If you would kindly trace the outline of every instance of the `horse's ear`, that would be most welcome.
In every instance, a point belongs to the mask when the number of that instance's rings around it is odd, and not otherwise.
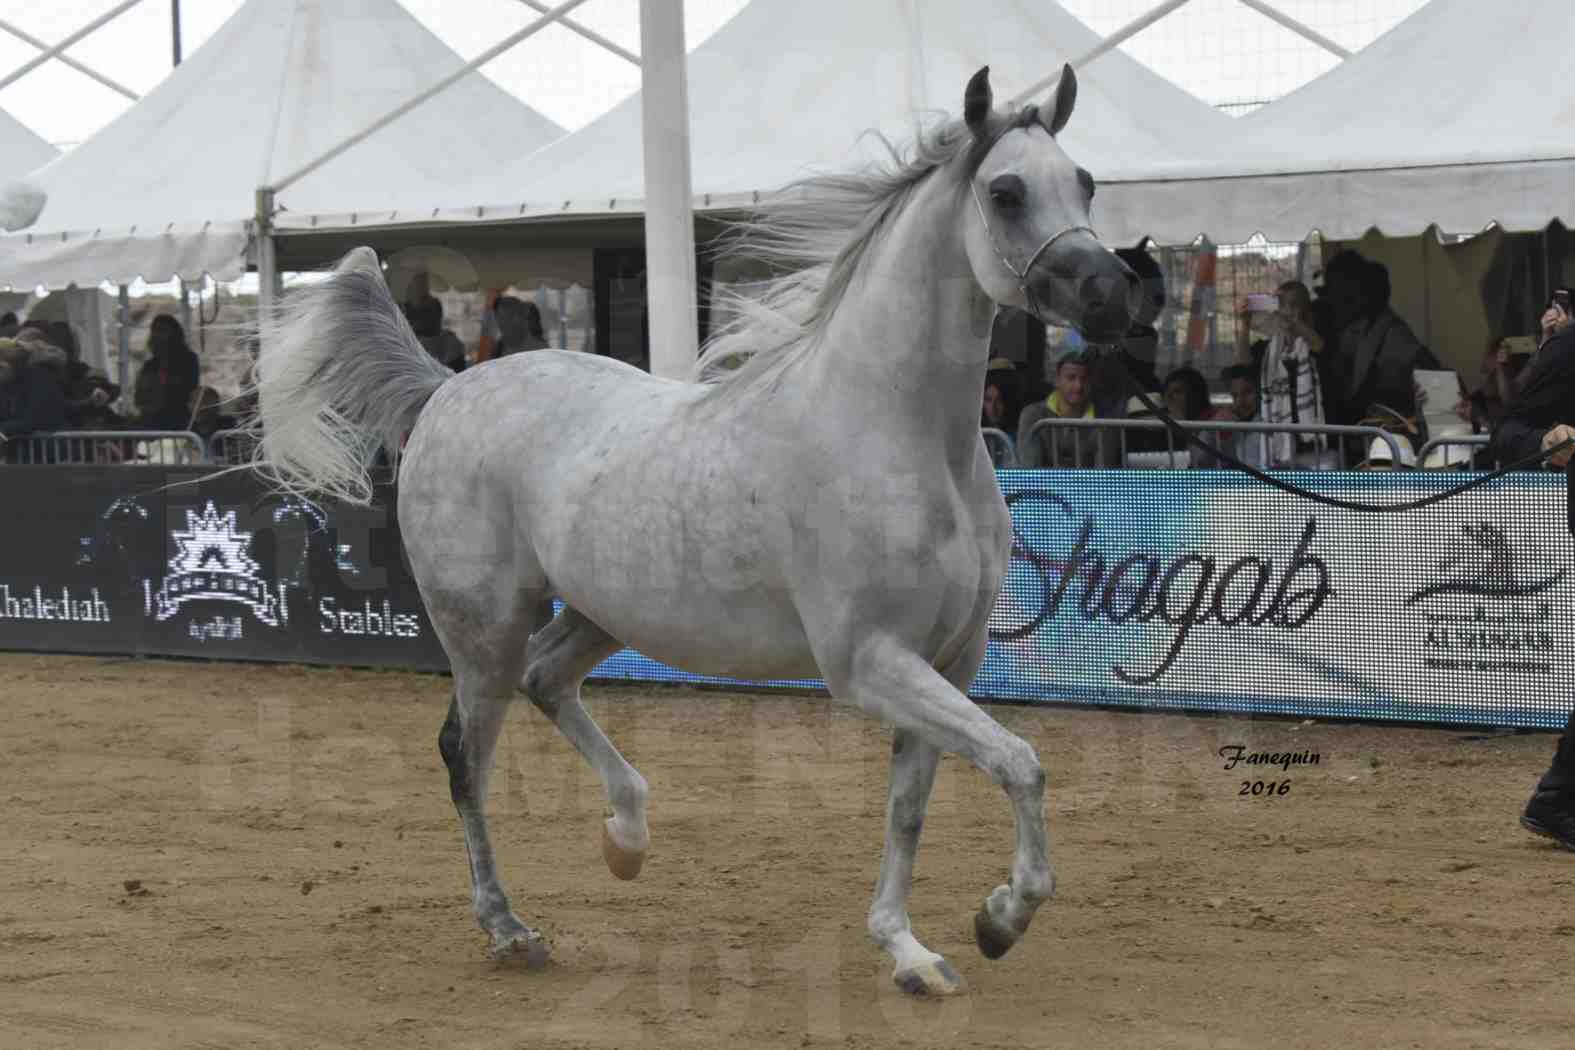
[[[1044,108],[1040,109],[1041,121],[1048,132],[1054,137],[1066,126],[1073,111],[1077,95],[1077,82],[1075,73],[1070,64],[1065,64],[1060,76],[1051,108],[1052,117],[1046,122]]]
[[[993,108],[993,94],[989,82],[989,66],[984,66],[970,80],[965,91],[964,108],[964,117],[966,125],[976,137],[980,137],[984,131]]]

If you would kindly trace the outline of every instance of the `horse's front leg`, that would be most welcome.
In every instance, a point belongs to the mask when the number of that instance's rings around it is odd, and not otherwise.
[[[896,730],[893,737],[891,779],[887,810],[886,842],[874,900],[867,925],[871,938],[891,955],[895,962],[894,982],[912,995],[949,995],[960,991],[964,984],[954,968],[939,955],[926,949],[912,933],[908,904],[917,849],[941,752],[910,730]],[[989,635],[983,628],[952,667],[944,669],[944,678],[964,693],[982,664]]]
[[[907,908],[918,843],[941,752],[908,729],[894,731],[890,785],[886,816],[886,838],[880,873],[867,924],[870,938],[892,956],[895,964],[894,983],[911,995],[950,995],[962,989],[962,979],[942,956],[925,948],[913,934]]]
[[[974,922],[980,950],[989,958],[999,958],[1024,934],[1039,906],[1053,894],[1054,884],[1044,814],[1045,775],[1033,748],[992,719],[919,655],[888,637],[866,640],[849,655],[845,681],[837,692],[859,707],[935,750],[956,753],[974,764],[1004,788],[1013,807],[1018,837],[1009,882],[990,893]],[[906,769],[902,755],[894,755],[893,803],[888,812],[888,848],[876,904],[881,924],[877,934],[877,912],[871,911],[871,932],[897,955],[899,983],[903,983],[904,966],[917,971],[925,992],[946,991],[956,975],[926,970],[923,963],[936,964],[906,929],[906,892],[918,831],[911,800],[927,801],[929,779],[925,778],[924,752],[915,750],[913,769]],[[900,893],[902,911],[900,923],[892,909]]]

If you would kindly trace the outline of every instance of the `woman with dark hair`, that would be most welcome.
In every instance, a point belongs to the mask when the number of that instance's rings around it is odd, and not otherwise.
[[[494,314],[499,331],[498,346],[495,356],[502,357],[517,353],[548,348],[549,344],[545,337],[540,311],[535,304],[510,296],[501,296],[494,305]]]
[[[152,321],[147,342],[150,355],[140,370],[134,387],[136,406],[142,425],[150,429],[165,430],[186,430],[190,420],[189,409],[191,395],[199,385],[200,364],[196,354],[188,346],[184,329],[172,314],[158,314]]]
[[[1166,378],[1163,387],[1163,406],[1166,413],[1179,422],[1210,420],[1214,418],[1207,381],[1199,371],[1189,366],[1174,369]],[[1130,451],[1145,452],[1187,451],[1198,452],[1195,446],[1178,435],[1173,435],[1167,427],[1163,429],[1133,431],[1129,436],[1128,446]]]
[[[1171,372],[1166,378],[1163,390],[1166,411],[1177,420],[1204,420],[1212,418],[1209,387],[1206,380],[1199,370],[1183,366]]]
[[[1012,362],[1004,358],[990,360],[985,380],[981,413],[981,428],[996,429],[1009,437],[1005,444],[996,441],[986,442],[995,467],[1002,467],[1013,442],[1022,408],[1023,384]]]

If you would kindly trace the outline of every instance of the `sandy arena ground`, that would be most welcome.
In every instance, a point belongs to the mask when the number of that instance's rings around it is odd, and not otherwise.
[[[964,973],[969,993],[942,1004],[904,1000],[863,929],[882,838],[887,733],[816,700],[605,687],[586,691],[595,715],[653,785],[653,850],[638,882],[615,882],[599,857],[600,790],[593,776],[528,704],[514,709],[494,788],[495,838],[517,911],[552,940],[554,960],[539,973],[490,964],[470,915],[464,849],[435,744],[450,685],[436,675],[0,654],[7,745],[0,774],[0,1048],[443,1048],[924,1046],[1030,1048],[1570,1047],[1575,1023],[1575,859],[1518,829],[1515,815],[1550,753],[1554,737],[1003,707],[993,713],[1037,745],[1050,775],[1059,893],[1015,951],[991,964],[972,945],[972,912],[1006,873],[1012,836],[1006,800],[976,770],[945,760],[923,839],[912,911],[916,931]],[[1216,749],[1233,743],[1261,751],[1318,751],[1321,764],[1291,769],[1289,795],[1240,797],[1244,771],[1224,771]]]

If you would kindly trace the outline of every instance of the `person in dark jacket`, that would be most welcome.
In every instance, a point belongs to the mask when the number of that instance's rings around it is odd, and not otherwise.
[[[27,353],[12,340],[0,340],[0,445],[28,434],[61,429],[66,425],[65,401],[60,386],[49,372],[30,363]]]
[[[1356,423],[1389,409],[1407,418],[1418,415],[1414,370],[1440,368],[1437,358],[1390,306],[1392,291],[1388,268],[1347,249],[1330,260],[1325,270],[1327,298],[1338,333],[1337,357],[1330,360],[1330,379],[1338,374],[1343,400],[1340,413],[1344,422]]]
[[[189,422],[189,405],[192,394],[199,385],[200,365],[197,355],[189,348],[183,328],[171,314],[159,314],[152,320],[148,338],[149,358],[140,369],[134,389],[136,406],[143,427],[160,430],[184,430]]]
[[[1091,380],[1096,395],[1095,414],[1101,418],[1127,418],[1130,397],[1137,391],[1148,393],[1163,390],[1157,370],[1159,350],[1159,334],[1153,323],[1163,313],[1167,300],[1164,272],[1148,250],[1149,239],[1145,237],[1135,247],[1115,250],[1115,254],[1138,276],[1143,292],[1143,303],[1118,346],[1093,356]]]
[[[1490,445],[1494,456],[1505,464],[1527,458],[1555,445],[1575,434],[1575,327],[1569,327],[1555,335],[1537,353],[1521,374],[1518,393],[1505,405]],[[1551,465],[1562,466],[1569,456],[1567,450],[1555,458]]]
[[[1522,460],[1575,438],[1575,337],[1575,327],[1566,326],[1546,341],[1527,367],[1518,394],[1505,406],[1503,415],[1493,433],[1491,451],[1504,463]],[[1529,831],[1552,839],[1565,848],[1575,850],[1575,711],[1571,712],[1553,760],[1521,814],[1521,824]],[[1575,534],[1575,458],[1566,447],[1549,459],[1549,465],[1566,468],[1569,528]]]
[[[1566,849],[1575,850],[1575,710],[1571,711],[1549,768],[1540,779],[1520,818],[1521,826],[1534,834],[1549,838]],[[1567,515],[1569,530],[1575,536],[1575,459],[1570,459],[1567,449],[1563,456],[1567,473]]]

